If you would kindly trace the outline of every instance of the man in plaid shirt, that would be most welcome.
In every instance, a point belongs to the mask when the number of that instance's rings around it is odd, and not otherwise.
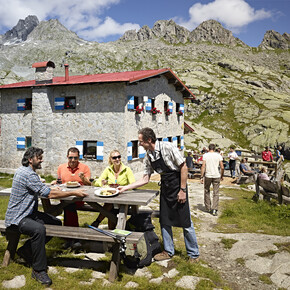
[[[41,169],[41,164],[43,161],[43,150],[36,147],[30,147],[24,154],[22,161],[22,166],[18,168],[14,176],[11,193],[5,218],[5,224],[8,229],[10,227],[18,229],[20,233],[27,235],[31,237],[22,247],[18,249],[17,254],[25,260],[28,264],[32,265],[32,278],[45,285],[51,285],[52,281],[47,274],[47,262],[45,248],[45,243],[51,239],[46,236],[44,224],[61,225],[61,221],[53,216],[43,212],[38,212],[38,197],[59,198],[69,196],[74,196],[83,197],[87,195],[83,190],[67,191],[62,191],[59,187],[51,188],[42,183],[35,169]]]

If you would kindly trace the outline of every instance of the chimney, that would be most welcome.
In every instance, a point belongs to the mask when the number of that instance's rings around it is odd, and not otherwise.
[[[65,68],[65,82],[69,81],[69,64],[64,64]]]
[[[37,84],[41,84],[52,83],[53,81],[53,71],[55,67],[55,64],[51,61],[47,61],[49,62],[41,62],[35,63],[31,66],[36,69],[35,72],[35,83]]]

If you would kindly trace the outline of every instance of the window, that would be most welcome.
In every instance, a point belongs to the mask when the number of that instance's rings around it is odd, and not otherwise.
[[[177,114],[180,110],[180,103],[176,103],[176,112]]]
[[[134,108],[135,110],[138,105],[139,107],[139,97],[138,96],[134,96]]]
[[[135,159],[133,158],[138,158],[138,141],[131,141],[132,143],[132,158]]]
[[[152,108],[155,108],[155,99],[151,99]]]
[[[179,136],[177,136],[177,142],[179,148],[181,145],[181,137]]]
[[[28,148],[32,146],[32,137],[28,136],[30,137],[26,137],[25,140],[25,147]]]
[[[83,141],[83,157],[86,159],[96,159],[97,153],[97,141]]]
[[[166,112],[169,108],[169,103],[168,105],[169,102],[168,101],[164,101],[164,112]]]
[[[23,99],[18,99],[17,102],[17,110],[20,111],[28,110],[32,110],[32,98],[27,98]]]
[[[75,109],[76,107],[76,98],[74,97],[65,97],[64,109]]]
[[[168,141],[171,142],[172,142],[172,137],[168,137]]]

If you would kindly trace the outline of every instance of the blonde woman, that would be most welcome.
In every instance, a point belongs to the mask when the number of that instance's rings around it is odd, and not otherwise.
[[[95,186],[100,187],[107,184],[113,187],[116,187],[120,185],[124,186],[135,182],[135,178],[132,171],[129,167],[124,165],[121,160],[121,155],[118,150],[114,150],[110,152],[109,159],[109,165],[103,172],[99,178],[94,180],[91,185]],[[92,224],[92,226],[98,227],[101,222],[105,217],[100,213],[98,217]],[[104,204],[104,208],[109,211],[112,210],[113,206],[112,204]],[[113,229],[115,226],[109,219],[108,223],[109,229]]]
[[[266,166],[262,166],[260,169],[261,173],[259,174],[259,178],[262,179],[266,180],[270,180],[269,176],[267,174],[268,170]]]

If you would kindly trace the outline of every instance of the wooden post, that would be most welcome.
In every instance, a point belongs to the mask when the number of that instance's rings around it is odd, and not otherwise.
[[[11,259],[15,259],[14,258],[18,244],[20,237],[20,232],[17,230],[9,230],[9,227],[6,231],[6,238],[8,242],[7,248],[4,255],[2,266],[5,267],[9,265]]]
[[[279,204],[282,204],[283,203],[282,190],[281,182],[279,181],[278,180],[276,184],[277,186],[278,201]]]

